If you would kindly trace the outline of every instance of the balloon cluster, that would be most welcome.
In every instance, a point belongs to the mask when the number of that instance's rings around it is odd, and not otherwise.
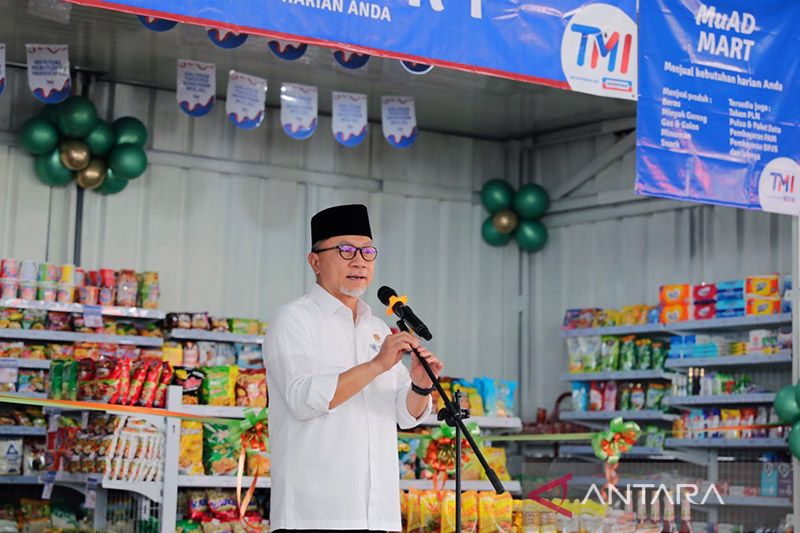
[[[111,124],[98,119],[96,107],[87,97],[71,96],[62,103],[46,106],[38,116],[29,120],[23,125],[20,135],[21,144],[35,159],[34,166],[36,174],[42,182],[50,186],[63,186],[75,179],[83,189],[93,189],[104,194],[114,194],[123,190],[130,179],[138,178],[145,171],[148,163],[144,148],[147,138],[147,130],[143,123],[134,117],[121,117]]]
[[[482,189],[481,194],[482,203],[491,214],[484,222],[481,229],[482,236],[486,243],[493,246],[506,245],[514,237],[522,250],[533,252],[541,250],[546,244],[548,237],[547,228],[537,219],[543,215],[549,206],[549,196],[545,189],[535,184],[524,184],[515,194],[511,185],[505,180],[495,179],[487,182]]]
[[[788,438],[788,443],[789,449],[794,457],[800,459],[800,381],[795,386],[789,385],[782,388],[776,395],[774,402],[774,408],[781,422],[792,426]]]
[[[621,455],[629,450],[635,443],[641,435],[641,428],[634,422],[625,422],[620,416],[611,420],[608,430],[597,433],[593,437],[591,442],[592,448],[596,456],[603,461],[612,464],[618,463]]]

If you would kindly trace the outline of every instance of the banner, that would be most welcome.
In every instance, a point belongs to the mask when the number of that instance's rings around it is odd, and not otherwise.
[[[354,147],[359,145],[366,137],[368,129],[367,96],[362,94],[339,92],[333,92],[332,101],[332,131],[337,142],[347,147]]]
[[[794,52],[800,44],[797,28],[800,23],[800,3],[781,0],[722,0],[706,3],[695,0],[650,0],[641,3],[641,92],[638,107],[637,132],[637,192],[641,194],[800,215],[800,106],[796,100],[800,85],[800,56]]]
[[[189,115],[195,117],[200,117],[209,113],[213,107],[215,101],[216,87],[216,70],[214,64],[188,60],[179,60],[177,62],[177,100],[180,108]]]
[[[247,130],[257,128],[264,119],[265,109],[265,101],[267,90],[267,80],[257,77],[251,76],[231,70],[229,76],[226,104],[226,112],[230,120],[238,127]]]
[[[281,89],[281,123],[286,134],[295,139],[302,140],[310,138],[316,130],[318,110],[318,95],[316,87],[296,84],[283,83]]]
[[[389,144],[397,148],[406,148],[412,145],[416,138],[417,130],[416,126],[415,103],[413,97],[387,96],[382,96],[382,130],[385,137]]]
[[[26,44],[27,53],[28,79],[29,86],[34,96],[39,100],[47,104],[55,104],[64,101],[69,95],[71,91],[71,84],[68,45],[48,45]]]
[[[0,94],[4,92],[6,77],[6,45],[0,42]]]
[[[225,3],[222,9],[218,0],[191,0],[180,2],[161,0],[68,0],[74,3],[111,9],[244,33],[263,35],[275,39],[293,40],[334,48],[344,48],[361,53],[457,69],[625,99],[636,99],[636,0],[608,0],[601,2],[586,0],[243,0]]]

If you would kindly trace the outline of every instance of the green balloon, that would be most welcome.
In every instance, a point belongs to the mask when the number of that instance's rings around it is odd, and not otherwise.
[[[511,233],[506,234],[500,233],[494,226],[492,222],[492,216],[489,216],[484,222],[481,229],[481,233],[483,238],[486,243],[492,246],[501,246],[506,244],[511,240]]]
[[[483,204],[489,212],[493,214],[499,210],[511,207],[514,194],[512,186],[507,181],[499,179],[494,179],[487,182],[483,187],[481,193],[481,199]]]
[[[788,446],[790,451],[794,457],[800,459],[800,422],[796,422],[793,426],[789,434],[788,441]]]
[[[535,219],[543,215],[549,206],[550,201],[549,196],[546,190],[537,184],[526,184],[519,189],[515,195],[514,200],[514,209],[520,218],[525,219]]]
[[[62,103],[46,105],[40,113],[41,117],[46,119],[53,123],[56,127],[58,124],[58,119],[62,111]]]
[[[62,186],[71,182],[73,178],[73,172],[64,166],[61,162],[59,149],[57,148],[47,154],[43,154],[36,156],[34,163],[35,172],[42,182],[49,186]]]
[[[125,189],[129,180],[125,178],[119,177],[109,168],[107,172],[105,180],[103,182],[96,190],[102,194],[109,195],[118,193]]]
[[[112,125],[113,131],[116,138],[116,144],[133,144],[142,147],[146,144],[148,134],[145,125],[137,118],[131,116],[127,116],[115,120]]]
[[[145,171],[148,163],[146,155],[142,147],[132,144],[120,144],[113,148],[110,153],[108,159],[108,167],[118,176],[122,178],[131,179],[138,177]]]
[[[50,152],[57,146],[59,137],[58,132],[53,124],[47,119],[40,117],[36,117],[27,121],[23,126],[20,133],[20,140],[22,145],[30,154],[35,155],[45,154]]]
[[[546,227],[539,221],[521,220],[514,235],[520,248],[526,251],[533,252],[541,250],[545,245],[548,239],[548,232]]]
[[[800,421],[800,408],[795,398],[795,386],[787,385],[778,392],[774,401],[774,408],[781,421],[787,424],[794,424]]]
[[[115,136],[111,125],[106,122],[98,120],[88,135],[83,139],[89,148],[90,152],[93,156],[100,157],[105,156],[115,144]]]
[[[58,128],[63,135],[73,138],[81,138],[87,136],[95,125],[97,121],[97,111],[95,106],[88,98],[81,96],[72,96],[65,100],[62,104],[58,114]]]

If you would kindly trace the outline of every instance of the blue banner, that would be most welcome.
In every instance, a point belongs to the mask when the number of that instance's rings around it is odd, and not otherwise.
[[[800,2],[781,0],[647,0],[640,3],[640,89],[637,126],[637,193],[656,196],[800,215],[800,105],[797,98],[800,90]]]
[[[635,99],[637,74],[636,0],[608,0],[604,3],[580,0],[187,0],[179,2],[164,0],[68,0],[73,3],[111,9],[247,34],[257,34],[279,39],[293,40],[356,52],[481,73],[617,98]]]

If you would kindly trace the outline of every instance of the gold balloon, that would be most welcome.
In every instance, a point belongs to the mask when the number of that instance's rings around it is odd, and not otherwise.
[[[75,140],[66,140],[60,144],[60,159],[63,165],[68,169],[78,171],[84,169],[89,165],[90,159],[90,152],[88,146],[83,142]]]
[[[514,231],[518,224],[518,218],[516,213],[510,209],[502,209],[493,215],[492,220],[492,224],[497,231],[502,234],[508,234]]]
[[[93,159],[88,165],[87,167],[77,172],[76,175],[78,185],[85,189],[91,190],[101,186],[107,175],[107,168],[104,161],[97,159]]]

